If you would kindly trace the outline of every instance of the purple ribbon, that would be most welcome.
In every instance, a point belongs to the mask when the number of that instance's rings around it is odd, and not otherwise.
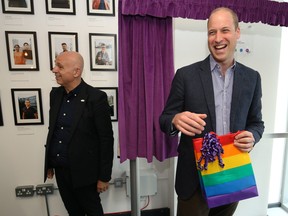
[[[212,162],[216,160],[216,156],[218,157],[219,165],[219,166],[223,168],[224,166],[224,164],[221,155],[222,153],[223,155],[224,151],[221,144],[220,143],[218,138],[217,138],[215,133],[206,133],[203,139],[202,146],[201,150],[200,148],[201,153],[201,157],[200,158],[197,162],[197,168],[202,171],[203,169],[206,170],[207,170],[208,164],[210,162]],[[201,165],[201,161],[204,160],[204,166]]]

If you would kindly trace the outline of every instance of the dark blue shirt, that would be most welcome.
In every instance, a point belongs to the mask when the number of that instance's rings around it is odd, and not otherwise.
[[[62,104],[59,110],[56,124],[49,150],[49,163],[50,167],[65,167],[69,166],[68,153],[69,138],[71,137],[71,130],[75,115],[77,115],[75,108],[77,98],[81,87],[82,83],[73,90],[68,93],[63,89],[63,95]]]

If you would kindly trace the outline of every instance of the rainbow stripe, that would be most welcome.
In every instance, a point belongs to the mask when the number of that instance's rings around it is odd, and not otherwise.
[[[208,170],[199,171],[198,170],[201,184],[204,189],[205,194],[209,207],[211,208],[222,205],[253,197],[258,196],[257,188],[249,153],[240,151],[234,145],[234,138],[235,134],[226,134],[228,135],[218,136],[219,140],[224,150],[224,154],[222,154],[222,159],[224,164],[225,164],[224,168],[219,167],[218,158],[213,162],[208,163]],[[202,138],[198,138],[193,140],[194,148],[194,152],[197,162],[201,156]],[[204,163],[202,160],[201,164]]]

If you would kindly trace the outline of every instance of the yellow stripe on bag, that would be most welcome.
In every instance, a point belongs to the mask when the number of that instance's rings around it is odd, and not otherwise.
[[[225,154],[221,154],[222,159],[223,158],[228,157],[235,155],[243,153],[236,147],[235,147],[233,143],[232,144],[224,145],[222,145],[222,146],[224,153]],[[196,155],[197,153],[196,157],[198,161],[201,156],[201,152],[197,152]]]
[[[212,174],[226,170],[244,165],[251,163],[250,157],[248,153],[246,152],[241,152],[240,154],[228,157],[223,158],[223,163],[225,164],[224,168],[222,168],[219,166],[218,159],[217,159],[213,162],[208,163],[208,165],[207,170],[206,170],[201,171],[202,176]],[[204,162],[203,163],[204,165]]]

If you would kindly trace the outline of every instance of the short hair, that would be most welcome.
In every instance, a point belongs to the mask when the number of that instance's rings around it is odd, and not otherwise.
[[[15,49],[16,47],[19,48],[21,47],[17,44],[15,44],[14,47]]]
[[[26,45],[30,45],[26,42],[24,42],[23,45],[25,46]]]
[[[67,45],[64,41],[61,45]]]
[[[232,15],[233,21],[235,28],[236,30],[239,26],[239,21],[238,16],[232,9],[225,7],[221,7],[217,8],[213,10],[212,11],[210,14],[209,18],[208,19],[207,26],[208,26],[210,19],[211,15],[215,13],[216,12],[223,10],[228,12]]]

